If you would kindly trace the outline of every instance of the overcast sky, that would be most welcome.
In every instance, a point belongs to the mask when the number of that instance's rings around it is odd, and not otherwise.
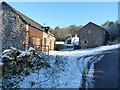
[[[104,22],[108,20],[112,21],[116,21],[118,18],[118,3],[116,2],[75,2],[77,3],[69,2],[36,2],[9,2],[10,5],[24,14],[28,16],[42,25],[45,23],[46,23],[46,26],[49,26],[53,28],[57,26],[64,27],[66,27],[70,25],[84,25],[91,21],[99,25],[103,24]]]

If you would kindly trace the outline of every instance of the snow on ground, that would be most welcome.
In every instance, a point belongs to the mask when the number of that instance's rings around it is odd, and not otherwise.
[[[82,75],[83,71],[88,72],[88,74],[86,78],[86,83],[87,81],[86,86],[89,87],[94,87],[94,82],[93,84],[94,80],[93,82],[94,74],[94,63],[97,63],[100,59],[101,61],[101,58],[105,55],[101,55],[98,59],[97,57],[94,62],[91,64],[90,69],[91,70],[87,71],[88,70],[87,66],[88,68],[88,62],[89,64],[91,57],[92,59],[92,56],[85,59],[77,59],[83,56],[94,55],[99,54],[105,51],[113,50],[119,48],[120,44],[118,44],[114,45],[102,46],[99,47],[87,49],[83,49],[71,51],[72,49],[69,51],[50,51],[50,55],[54,56],[58,55],[57,56],[67,57],[67,60],[74,61],[70,63],[73,64],[76,69],[74,69],[74,72],[78,70],[79,70],[80,75],[81,73]],[[74,74],[72,75],[76,75],[76,74],[79,75],[78,73]],[[73,63],[76,62],[76,65]],[[79,78],[77,81],[80,80]],[[81,81],[80,83],[82,83]],[[71,69],[71,66],[70,67]]]
[[[81,79],[81,74],[79,72],[78,68],[76,66],[76,62],[73,60],[69,61],[71,60],[67,60],[67,58],[61,57],[50,57],[50,61],[51,67],[49,68],[43,68],[38,71],[36,69],[36,73],[31,73],[31,75],[24,78],[23,82],[21,82],[19,83],[20,87],[21,88],[25,88],[23,87],[30,88],[79,88]],[[35,83],[32,87],[31,82],[34,82]]]
[[[115,44],[117,45],[112,45],[102,46],[94,48],[86,49],[82,49],[71,51],[50,51],[50,55],[54,55],[52,56],[57,55],[62,56],[66,56],[75,57],[73,58],[78,57],[90,55],[93,55],[98,54],[104,51],[108,50],[117,49],[119,46],[120,48],[120,44]]]
[[[42,68],[33,72],[31,72],[29,76],[25,76],[23,81],[18,84],[20,87],[21,88],[80,88],[81,86],[82,76],[82,72],[83,70],[87,70],[86,66],[89,61],[91,57],[87,58],[84,61],[83,59],[77,60],[80,57],[88,55],[94,55],[102,52],[108,50],[116,49],[118,48],[120,44],[117,44],[115,45],[102,46],[98,47],[89,49],[83,49],[72,51],[50,51],[50,56],[49,61],[50,67],[48,68]],[[93,87],[93,82],[92,80],[94,72],[94,64],[92,64],[89,71],[88,72],[87,82],[88,87]],[[98,59],[102,58],[101,56],[100,58],[96,58]]]

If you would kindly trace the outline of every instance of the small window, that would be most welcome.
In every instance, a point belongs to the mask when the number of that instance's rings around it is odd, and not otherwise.
[[[84,44],[87,44],[88,42],[89,41],[84,41]]]

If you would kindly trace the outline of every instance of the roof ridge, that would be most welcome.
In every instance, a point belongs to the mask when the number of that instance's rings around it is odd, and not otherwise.
[[[90,21],[89,23],[84,26],[86,26],[90,24],[92,24],[96,26],[104,29],[105,31],[106,29],[101,26],[94,23]]]

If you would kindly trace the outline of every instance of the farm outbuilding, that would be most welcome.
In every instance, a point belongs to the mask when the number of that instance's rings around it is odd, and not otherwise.
[[[54,46],[55,38],[49,31],[49,27],[46,27],[41,25],[28,17],[15,9],[5,2],[1,2],[0,5],[0,52],[1,52],[6,49],[10,47],[15,47],[22,50],[26,50],[30,47],[32,46],[36,48],[38,48],[42,50],[46,50],[49,46],[49,50],[54,50]]]
[[[103,28],[102,27],[91,22],[89,22],[89,23],[80,29],[79,34],[79,44],[80,48],[90,48],[97,47],[103,45],[105,45],[107,43],[109,36],[107,31]]]

